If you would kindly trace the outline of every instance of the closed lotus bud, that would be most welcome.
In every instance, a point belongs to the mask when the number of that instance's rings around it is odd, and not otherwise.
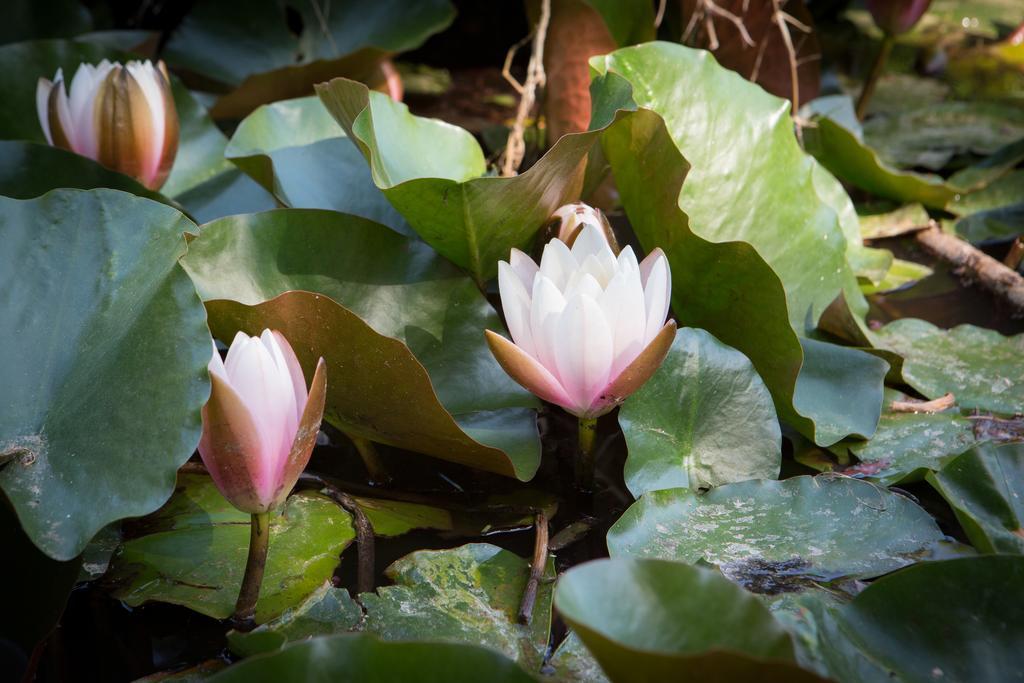
[[[889,35],[897,35],[907,32],[920,20],[931,4],[931,0],[866,0],[867,8],[871,14],[877,26]]]
[[[37,83],[36,104],[41,127],[49,144],[76,152],[99,162],[109,168],[133,177],[152,190],[161,187],[169,174],[178,148],[179,124],[165,65],[160,61],[156,67],[150,62],[131,61],[124,65],[103,60],[99,65],[81,64],[77,70],[68,89],[65,85],[62,70],[58,69],[53,81],[41,77]]]
[[[666,321],[671,290],[670,269],[664,253],[658,248],[639,264],[631,247],[627,246],[616,258],[599,226],[587,223],[578,233],[571,248],[557,238],[546,244],[539,266],[524,253],[513,249],[509,262],[499,263],[499,289],[506,320],[514,343],[492,332],[485,333],[492,352],[509,376],[541,398],[559,405],[580,418],[594,418],[607,413],[646,382],[664,360],[676,333],[675,322]]]
[[[291,347],[283,335],[276,331],[266,330],[257,338],[239,332],[235,337],[223,362],[215,347],[210,364],[211,396],[202,411],[203,429],[198,452],[222,494],[238,509],[253,514],[267,512],[280,506],[290,492],[310,457],[323,415],[326,390],[326,373],[324,359],[319,360],[308,393],[302,370]]]
[[[584,203],[579,202],[564,205],[554,212],[549,220],[547,228],[542,234],[542,238],[545,243],[551,239],[556,238],[571,247],[585,225],[593,225],[601,231],[614,253],[618,254],[619,248],[613,231],[603,212]]]

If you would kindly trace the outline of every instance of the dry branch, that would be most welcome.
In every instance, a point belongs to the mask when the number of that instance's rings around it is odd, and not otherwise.
[[[502,162],[501,175],[506,177],[516,175],[525,154],[525,132],[526,120],[536,104],[537,89],[544,86],[546,79],[543,65],[546,36],[551,14],[551,0],[542,0],[540,17],[534,34],[532,51],[527,70],[527,77],[525,83],[519,84],[510,72],[511,61],[518,46],[514,46],[509,52],[503,70],[503,76],[521,93],[521,97],[514,124],[508,138]]]
[[[925,401],[912,400],[908,401],[893,401],[889,404],[891,412],[910,413],[938,413],[947,410],[955,405],[955,396],[951,393],[948,393],[936,399]]]

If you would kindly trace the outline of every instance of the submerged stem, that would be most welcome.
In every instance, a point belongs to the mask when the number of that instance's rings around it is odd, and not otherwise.
[[[384,465],[372,441],[367,439],[349,434],[346,434],[354,444],[366,468],[372,482],[376,484],[386,484],[391,481],[391,477]]]
[[[246,631],[251,630],[255,625],[254,617],[260,589],[264,574],[267,560],[269,545],[269,512],[251,514],[250,544],[246,567],[233,618],[235,629]]]
[[[579,451],[576,463],[576,482],[579,489],[585,491],[593,490],[595,469],[594,458],[594,448],[597,426],[597,418],[581,418],[578,423],[579,429]]]
[[[861,93],[856,106],[856,115],[858,120],[863,120],[867,112],[867,108],[878,81],[884,70],[885,65],[895,42],[895,37],[889,34],[885,34],[883,40],[868,77],[864,83]]]

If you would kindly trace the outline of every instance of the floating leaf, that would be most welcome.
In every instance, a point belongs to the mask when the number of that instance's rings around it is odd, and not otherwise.
[[[212,683],[277,683],[301,676],[309,680],[328,680],[338,683],[393,683],[399,681],[415,681],[419,683],[444,683],[479,680],[482,675],[491,683],[535,683],[533,678],[515,664],[492,649],[462,644],[434,642],[385,642],[367,634],[352,634],[321,637],[290,645],[281,651],[244,660],[208,680]]]
[[[973,243],[980,243],[990,241],[1011,239],[1024,233],[1024,202],[985,211],[980,211],[963,217],[955,221],[953,231],[962,238]]]
[[[930,268],[916,262],[899,259],[893,259],[892,263],[882,280],[874,284],[867,284],[861,285],[861,291],[866,295],[887,292],[902,288],[917,282],[932,275],[934,271]]]
[[[470,544],[449,550],[415,552],[397,561],[385,572],[397,585],[378,588],[377,594],[368,593],[360,596],[366,611],[365,630],[390,640],[432,639],[486,646],[520,662],[523,666],[532,670],[538,669],[548,642],[551,614],[551,582],[554,577],[553,560],[539,589],[530,625],[518,624],[517,615],[530,569],[527,562],[513,553],[489,544]]]
[[[665,560],[618,558],[594,561],[574,568],[560,578],[555,595],[555,606],[600,664],[610,680],[620,682],[673,680],[682,682],[710,680],[810,681],[822,680],[794,664],[794,648],[789,636],[760,601],[716,572]]]
[[[202,76],[207,86],[211,80],[228,92],[217,101],[212,110],[217,118],[242,118],[257,106],[276,100],[312,95],[314,84],[342,74],[361,79],[374,77],[381,61],[390,54],[418,47],[431,35],[448,27],[456,14],[449,0],[418,0],[412,5],[402,0],[352,0],[322,7],[314,0],[297,0],[286,7],[272,0],[259,0],[245,6],[245,21],[239,21],[239,7],[227,0],[209,0],[196,4],[173,33],[162,54],[168,62]]]
[[[916,561],[943,537],[932,518],[912,501],[870,483],[825,475],[817,477],[800,476],[780,481],[753,481],[724,485],[701,495],[684,488],[646,493],[609,529],[608,544],[611,554],[672,559],[692,563],[702,560],[719,566],[725,574],[754,592],[775,593],[800,590],[816,582],[855,577],[864,578],[881,575]]]
[[[844,96],[830,96],[815,100],[805,109],[805,115],[812,117],[813,125],[803,128],[805,148],[812,154],[831,172],[841,179],[881,197],[903,202],[917,202],[933,208],[942,208],[957,194],[940,177],[900,171],[881,159],[876,151],[865,142],[859,129],[853,127],[849,114],[842,112],[852,108],[852,102]]]
[[[221,619],[232,615],[242,581],[250,540],[250,515],[239,511],[224,499],[208,475],[180,474],[176,493],[162,509],[139,522],[112,560],[106,580],[114,587],[112,594],[133,607],[152,600],[183,605],[202,614]],[[330,499],[315,493],[303,492],[290,496],[282,509],[271,513],[268,561],[256,610],[256,622],[263,623],[302,603],[332,575],[339,562],[339,553],[356,538],[349,515]]]
[[[4,234],[4,248],[0,252],[0,344],[5,360],[0,366],[0,381],[5,397],[0,416],[0,485],[34,543],[53,559],[67,560],[79,554],[96,532],[114,520],[145,514],[159,507],[173,491],[176,470],[193,453],[200,435],[200,410],[208,395],[209,337],[201,304],[191,283],[176,261],[186,250],[184,233],[196,227],[171,207],[120,192],[63,190],[27,202],[0,197],[0,234]]]
[[[928,475],[928,480],[949,503],[974,546],[984,553],[1024,553],[1024,446],[1015,444],[998,447],[987,445],[975,448],[954,460],[940,471]]]
[[[948,182],[952,186],[964,192],[968,192],[983,188],[996,181],[1024,160],[1024,137],[1005,145],[980,161],[951,175]]]
[[[1007,173],[983,188],[976,191],[957,196],[947,205],[946,209],[959,216],[969,215],[1020,204],[1024,194],[1024,169]]]
[[[771,396],[750,362],[743,354],[723,344],[703,330],[681,328],[666,359],[654,376],[621,406],[619,419],[629,452],[624,473],[626,485],[635,497],[652,490],[685,487],[695,490],[748,479],[778,477],[781,455],[781,433]]]
[[[915,203],[903,206],[893,211],[859,216],[859,223],[861,235],[865,239],[879,239],[898,236],[915,230],[927,225],[930,219],[929,215],[921,204]]]
[[[1024,556],[987,556],[921,563],[872,583],[848,605],[836,611],[840,640],[849,640],[862,651],[862,656],[893,672],[888,679],[918,683],[940,680],[959,681],[1005,681],[1019,679],[1024,675],[1024,658],[1020,646],[1024,636]]]
[[[230,339],[239,328],[254,334],[269,326],[287,335],[304,367],[311,370],[318,357],[325,357],[329,380],[325,418],[339,428],[362,437],[525,480],[534,476],[540,456],[534,409],[537,401],[506,376],[485,345],[483,329],[501,329],[497,316],[470,280],[424,245],[364,219],[331,211],[289,209],[223,219],[206,225],[182,262],[207,304],[212,329],[220,339]]]
[[[375,535],[379,537],[390,537],[402,535],[416,529],[427,529],[449,531],[453,529],[453,522],[451,513],[443,509],[422,504],[358,497],[353,497],[365,513],[373,528]]]
[[[1024,348],[1024,335],[1006,337],[994,331],[963,324],[950,330],[943,330],[923,320],[903,319],[888,324],[876,333],[877,346],[889,349],[903,356],[902,377],[912,387],[931,400],[952,391],[960,408],[982,410],[1008,414],[1024,412],[1024,376],[1020,371]]]
[[[283,205],[295,208],[315,208],[330,209],[360,216],[385,224],[404,234],[411,234],[411,230],[374,184],[366,164],[357,147],[345,138],[345,133],[315,96],[261,106],[240,123],[225,151],[225,156],[275,196]]]
[[[578,682],[583,683],[609,683],[608,679],[592,654],[585,647],[579,637],[574,631],[570,631],[549,659],[548,664],[555,669],[555,680],[564,683]]]
[[[0,139],[26,140],[45,144],[45,138],[39,123],[35,100],[36,82],[41,77],[52,79],[58,68],[62,68],[66,78],[70,80],[81,62],[97,63],[104,59],[126,61],[137,57],[96,44],[59,40],[48,40],[13,44],[0,47],[0,90],[10,98],[0,115]],[[171,83],[180,126],[180,140],[172,171],[161,191],[165,196],[174,198],[227,170],[231,167],[223,158],[226,139],[210,120],[205,111],[177,79],[172,76]]]
[[[332,587],[331,581],[327,581],[301,604],[287,610],[274,620],[260,625],[250,632],[231,630],[227,635],[228,645],[232,652],[242,658],[282,649],[287,643],[318,636],[347,632],[355,629],[362,617],[362,610],[345,589]]]
[[[432,247],[458,265],[468,270],[480,284],[496,275],[498,261],[508,258],[511,247],[525,248],[557,207],[580,198],[586,157],[595,140],[596,132],[563,136],[535,165],[522,174],[511,178],[484,177],[486,166],[482,149],[468,131],[437,120],[412,116],[406,106],[351,80],[337,79],[316,88],[327,108],[368,160],[375,184],[415,230]]]
[[[229,169],[178,195],[174,201],[180,204],[193,220],[200,224],[231,215],[269,210],[278,206],[273,197],[255,182],[237,169]]]
[[[854,278],[846,262],[847,245],[833,208],[822,200],[814,183],[815,165],[801,150],[793,134],[786,103],[717,65],[708,53],[666,43],[651,43],[593,59],[595,110],[591,126],[607,125],[616,109],[641,108],[610,127],[601,138],[632,224],[645,248],[662,247],[672,263],[675,313],[683,324],[708,330],[723,342],[747,354],[772,392],[779,415],[822,443],[832,443],[851,433],[870,435],[878,419],[885,362],[858,351],[800,337],[811,330],[823,311]]]

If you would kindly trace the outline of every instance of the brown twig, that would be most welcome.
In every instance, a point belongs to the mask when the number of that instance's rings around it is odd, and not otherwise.
[[[942,231],[933,221],[930,227],[915,234],[916,240],[930,252],[955,266],[986,289],[1007,302],[1017,315],[1024,315],[1024,277],[997,260],[989,256],[962,239]]]
[[[890,403],[890,411],[900,413],[937,413],[947,410],[955,405],[955,396],[951,393],[948,393],[936,399],[925,401],[912,400],[908,401],[897,401],[895,400]]]
[[[1016,271],[1024,258],[1024,240],[1018,236],[1014,241],[1004,259],[1003,263],[1009,268]]]
[[[527,70],[526,82],[520,85],[511,75],[509,69],[515,48],[509,52],[502,75],[522,94],[513,127],[510,132],[503,157],[501,175],[507,177],[516,175],[525,155],[525,132],[526,120],[533,109],[537,99],[537,89],[544,86],[547,78],[543,67],[544,47],[551,14],[551,0],[541,0],[541,12],[533,38],[533,47]]]
[[[330,498],[349,513],[352,517],[356,533],[358,560],[357,593],[365,593],[374,590],[375,560],[374,532],[372,524],[361,507],[352,497],[318,475],[306,472],[301,475],[297,485],[306,488],[316,489]]]
[[[782,7],[787,0],[772,0],[773,8],[773,20],[778,27],[780,35],[786,48],[789,60],[791,84],[792,102],[791,112],[795,117],[800,108],[799,80],[798,76],[799,64],[796,51],[789,28],[791,26],[804,33],[808,34],[812,31],[811,27],[804,24],[791,15],[783,11]],[[797,131],[801,131],[798,126]]]
[[[522,598],[518,614],[518,621],[523,624],[530,624],[540,581],[545,573],[548,557],[549,526],[545,513],[541,511],[536,513],[535,520],[535,530],[536,528],[534,555],[530,568],[530,574]]]

